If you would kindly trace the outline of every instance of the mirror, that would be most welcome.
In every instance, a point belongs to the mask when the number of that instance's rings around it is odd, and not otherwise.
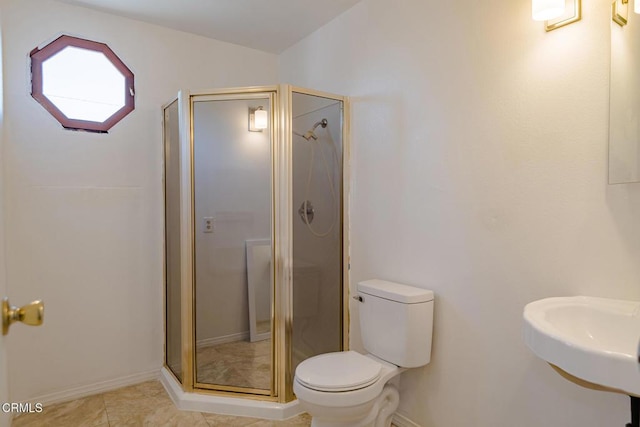
[[[612,12],[615,19],[611,21],[611,63],[610,86],[610,120],[609,143],[609,184],[640,182],[640,78],[635,73],[640,71],[640,15],[634,13],[631,2],[623,3],[623,0],[616,0]]]

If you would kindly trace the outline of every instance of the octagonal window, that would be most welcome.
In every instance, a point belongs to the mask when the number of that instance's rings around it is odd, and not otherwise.
[[[68,36],[62,36],[40,49],[36,48],[31,52],[32,82],[32,96],[67,129],[106,132],[134,109],[134,97],[133,74],[106,44]]]

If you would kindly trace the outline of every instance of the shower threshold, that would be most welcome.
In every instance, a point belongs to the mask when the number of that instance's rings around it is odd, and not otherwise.
[[[210,395],[196,392],[188,393],[183,391],[181,385],[164,366],[161,371],[160,380],[171,399],[178,409],[183,410],[238,416],[251,417],[275,420],[284,420],[300,414],[304,412],[298,400],[285,403],[263,401],[246,398],[240,398]]]

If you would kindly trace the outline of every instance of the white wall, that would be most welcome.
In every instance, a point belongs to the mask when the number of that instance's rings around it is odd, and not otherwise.
[[[6,113],[4,165],[6,169],[6,230],[8,289],[15,305],[40,297],[46,302],[45,326],[36,329],[17,325],[8,340],[12,398],[20,400],[160,369],[163,355],[162,255],[162,170],[161,105],[177,94],[178,89],[270,84],[276,81],[276,56],[48,0],[5,0],[2,4]],[[106,42],[135,73],[136,110],[113,128],[107,136],[66,131],[29,95],[28,52],[62,32]]]
[[[640,185],[607,186],[607,163],[610,2],[584,2],[584,20],[549,34],[530,18],[530,2],[449,0],[441,2],[365,0],[280,56],[280,81],[353,96],[352,139],[351,284],[374,276],[432,289],[436,292],[435,325],[432,361],[427,367],[410,371],[402,376],[400,411],[423,427],[454,427],[538,426],[593,427],[624,425],[628,420],[628,397],[587,390],[565,381],[525,347],[521,338],[522,308],[529,301],[551,296],[580,294],[640,300]],[[356,307],[352,305],[353,346],[359,350]]]

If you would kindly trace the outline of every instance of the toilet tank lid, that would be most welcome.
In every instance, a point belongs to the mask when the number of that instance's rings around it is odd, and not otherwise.
[[[431,301],[435,298],[433,291],[383,280],[377,279],[373,279],[359,282],[357,287],[359,292],[370,295],[402,303],[409,304],[419,303]]]

